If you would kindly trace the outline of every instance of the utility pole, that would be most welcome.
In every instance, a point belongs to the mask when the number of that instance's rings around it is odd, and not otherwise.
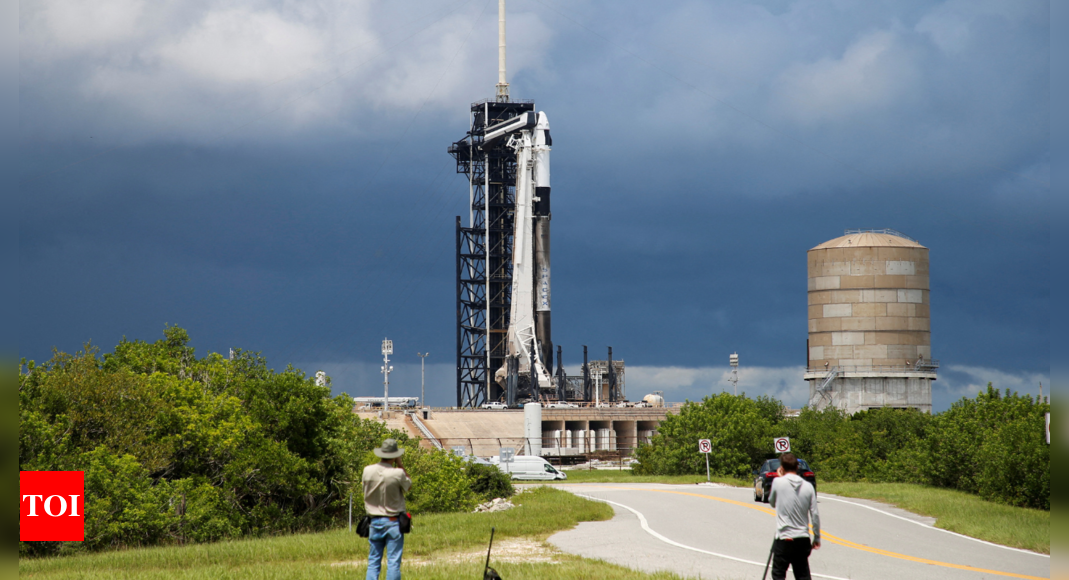
[[[737,396],[738,369],[739,361],[739,357],[737,352],[730,355],[729,360],[730,365],[732,369],[731,374],[729,381],[733,383],[734,391],[734,395]]]
[[[421,409],[426,407],[425,398],[425,359],[430,353],[421,353],[417,352],[417,356],[421,357],[421,400],[420,398]]]
[[[384,339],[382,343],[382,353],[384,357],[384,363],[380,370],[384,375],[384,390],[383,413],[382,418],[388,417],[389,373],[393,371],[393,367],[389,365],[389,355],[393,354],[393,345],[392,340]]]

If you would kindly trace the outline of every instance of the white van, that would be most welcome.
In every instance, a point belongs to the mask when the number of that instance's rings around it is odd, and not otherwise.
[[[567,478],[566,474],[558,470],[542,457],[532,456],[515,456],[511,462],[501,463],[499,456],[494,456],[490,461],[502,471],[510,474],[512,479],[523,480],[563,480]]]

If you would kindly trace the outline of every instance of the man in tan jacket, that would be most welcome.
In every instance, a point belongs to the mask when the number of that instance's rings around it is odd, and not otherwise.
[[[400,580],[404,536],[400,530],[398,516],[406,511],[404,493],[410,489],[412,482],[402,464],[401,457],[404,452],[394,439],[387,439],[374,452],[382,461],[364,468],[362,479],[366,514],[372,517],[369,537],[370,547],[366,580],[379,580],[384,549],[387,557],[387,580]]]

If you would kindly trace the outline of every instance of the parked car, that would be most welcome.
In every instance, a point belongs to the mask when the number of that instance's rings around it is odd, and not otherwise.
[[[773,480],[778,476],[777,471],[780,465],[780,459],[769,459],[764,462],[761,467],[752,473],[755,477],[754,486],[754,501],[768,503],[768,498]],[[805,460],[798,458],[798,475],[813,485],[816,492],[816,479],[815,474]]]
[[[575,404],[566,402],[551,402],[546,404],[546,408],[578,408],[579,406]]]
[[[507,409],[507,405],[502,402],[495,401],[483,403],[480,407],[483,409]]]
[[[524,480],[562,480],[567,479],[567,475],[561,471],[559,471],[543,458],[535,456],[515,456],[511,462],[501,463],[499,456],[491,457],[490,462],[497,466],[500,470],[510,475],[511,479]]]

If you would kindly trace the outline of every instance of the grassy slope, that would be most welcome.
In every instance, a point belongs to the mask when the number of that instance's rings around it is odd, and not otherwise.
[[[109,578],[130,579],[196,579],[287,578],[294,579],[363,577],[368,542],[344,530],[177,547],[136,549],[70,557],[19,561],[19,576],[46,579],[76,578],[90,580]],[[540,488],[515,496],[514,502],[523,506],[510,511],[487,514],[434,514],[415,518],[413,533],[406,538],[405,556],[434,560],[435,555],[486,547],[491,526],[498,528],[494,539],[509,537],[530,537],[544,539],[556,531],[571,528],[581,521],[598,521],[612,517],[612,509],[604,504],[588,501],[557,490]],[[668,574],[649,575],[597,561],[562,555],[563,564],[502,564],[494,566],[509,580],[532,578],[559,578],[564,579],[603,578],[616,580],[673,579],[678,577]],[[453,563],[403,569],[406,576],[430,580],[473,578],[481,576],[481,563]],[[330,566],[334,563],[360,561],[358,566]]]
[[[1009,506],[985,501],[974,495],[958,491],[911,484],[822,482],[819,487],[820,491],[844,496],[869,499],[893,505],[911,512],[935,518],[937,527],[1003,545],[1050,554],[1050,512]]]

